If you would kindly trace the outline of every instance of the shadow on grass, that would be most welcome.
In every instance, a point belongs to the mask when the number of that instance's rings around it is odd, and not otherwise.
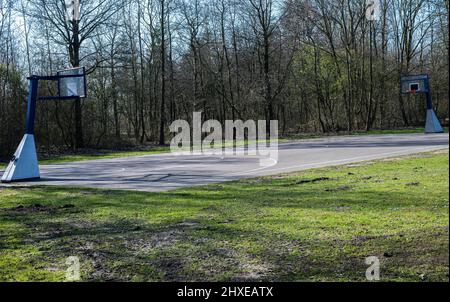
[[[197,194],[182,193],[180,199],[167,206],[167,198],[171,200],[180,193],[172,193],[169,198],[155,194],[120,192],[106,192],[100,197],[97,190],[72,190],[51,189],[40,194],[33,190],[33,204],[45,205],[49,194],[54,197],[57,192],[85,196],[83,201],[73,202],[75,197],[62,197],[51,203],[70,204],[75,206],[66,208],[48,205],[39,210],[26,211],[15,208],[3,208],[0,212],[0,221],[18,224],[22,232],[2,231],[2,237],[19,237],[19,242],[9,244],[7,239],[0,246],[2,250],[18,250],[24,245],[33,245],[40,252],[28,256],[29,262],[38,263],[46,269],[65,271],[65,257],[77,256],[81,259],[83,280],[100,281],[262,281],[343,280],[364,281],[366,267],[364,257],[375,255],[383,259],[385,278],[414,281],[429,280],[448,280],[448,260],[441,256],[448,252],[448,228],[420,227],[412,231],[399,228],[389,235],[379,235],[385,226],[376,227],[378,217],[386,215],[390,208],[404,207],[400,194],[384,193],[383,197],[393,202],[382,207],[365,202],[365,211],[373,212],[362,222],[354,217],[347,221],[354,229],[370,224],[370,230],[346,239],[341,234],[343,226],[333,226],[316,219],[302,221],[305,217],[289,216],[292,209],[330,209],[329,201],[310,200],[316,195],[303,192],[292,192],[285,198],[271,204],[263,201],[247,200],[246,204],[239,207],[235,201],[228,201],[230,191],[221,199],[199,198]],[[346,192],[348,200],[356,202],[360,192]],[[234,196],[244,200],[252,195],[233,190]],[[285,229],[292,221],[300,230]],[[331,216],[337,219],[342,214],[337,210]],[[375,200],[381,197],[378,193],[367,200]],[[142,215],[140,209],[147,209],[151,213]],[[185,215],[187,209],[192,210],[191,215]],[[230,211],[230,207],[235,207],[237,211]],[[316,221],[312,226],[305,224]],[[269,194],[265,198],[276,197]],[[384,257],[385,252],[392,257]],[[413,198],[411,203],[419,202]]]

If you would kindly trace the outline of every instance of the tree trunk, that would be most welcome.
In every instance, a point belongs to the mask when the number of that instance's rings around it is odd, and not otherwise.
[[[160,22],[161,28],[161,97],[160,118],[160,122],[159,145],[165,145],[165,125],[166,121],[165,110],[166,85],[166,59],[165,36],[165,0],[161,0],[161,18]]]
[[[82,110],[80,97],[74,100],[75,114],[75,149],[84,148],[83,130],[82,123]],[[72,39],[73,43],[69,46],[69,50],[71,47],[71,62],[73,67],[80,67],[80,50],[79,27],[79,21],[75,19],[72,23],[72,35],[73,35]]]

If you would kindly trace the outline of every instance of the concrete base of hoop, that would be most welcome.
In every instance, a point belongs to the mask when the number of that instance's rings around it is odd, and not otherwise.
[[[427,109],[427,115],[426,122],[425,133],[443,133],[444,131],[433,109],[429,109],[428,111]]]
[[[22,181],[36,179],[40,179],[40,174],[35,145],[34,135],[29,134],[25,134],[5,172],[1,178],[1,182],[7,183],[12,182]]]

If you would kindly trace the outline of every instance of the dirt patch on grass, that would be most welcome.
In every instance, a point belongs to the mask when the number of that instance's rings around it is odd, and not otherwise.
[[[208,235],[203,233],[205,226],[195,221],[185,221],[154,232],[141,232],[121,238],[125,250],[129,251],[135,257],[148,257],[148,264],[164,281],[202,281],[221,280],[244,281],[258,281],[267,280],[272,270],[270,264],[252,254],[248,254],[243,250],[234,248],[227,243],[212,241]]]
[[[336,181],[339,180],[335,178],[321,177],[317,177],[319,178],[308,179],[304,179],[290,183],[283,186],[289,186],[299,185],[312,184],[322,182],[332,181]]]
[[[177,226],[182,228],[186,228],[195,227],[199,225],[199,222],[193,221],[183,221],[185,222],[178,223]]]
[[[242,272],[235,274],[235,275],[232,279],[232,281],[242,282],[257,281],[261,280],[266,278],[270,272],[270,268],[267,264],[263,263],[240,263],[240,268]]]
[[[166,230],[156,233],[152,234],[140,233],[133,236],[129,236],[123,239],[123,243],[126,248],[133,252],[137,254],[143,253],[147,253],[153,249],[163,249],[168,248],[174,245],[180,241],[183,237],[183,231],[174,229],[172,230]]]
[[[326,177],[319,177],[321,178],[316,178],[308,180],[301,180],[295,183],[299,185],[305,184],[314,183],[326,181],[337,180],[335,179],[334,179]]]
[[[272,271],[272,265],[258,258],[253,255],[246,254],[241,251],[228,247],[221,247],[214,250],[213,253],[217,256],[222,259],[223,262],[234,268],[235,273],[230,277],[230,281],[236,282],[255,281],[259,281],[266,280],[269,276]]]
[[[353,238],[351,245],[356,246],[366,246],[371,247],[372,253],[380,258],[385,268],[385,275],[391,274],[391,278],[403,273],[401,267],[408,268],[404,270],[405,274],[412,268],[416,275],[403,276],[406,278],[411,278],[416,281],[435,281],[442,280],[446,278],[448,283],[448,266],[449,262],[448,253],[448,227],[442,227],[420,231],[413,233],[405,233],[377,236],[362,236]],[[447,272],[439,272],[440,268]],[[342,242],[341,244],[347,244]]]
[[[200,223],[195,221],[184,221],[171,226],[171,227],[156,232],[152,232],[147,230],[140,231],[139,229],[135,234],[129,235],[125,238],[123,238],[123,243],[126,248],[136,253],[146,253],[154,249],[165,249],[169,248],[186,239],[187,237],[185,230],[190,229],[194,229],[200,226]]]
[[[84,275],[83,279],[90,280],[115,281],[122,280],[123,276],[120,276],[120,272],[114,272],[109,266],[110,263],[118,259],[114,255],[105,250],[100,247],[94,242],[87,241],[74,248],[77,255],[82,255],[82,262],[89,273]],[[87,262],[90,264],[86,267]]]
[[[24,206],[25,205],[20,205],[16,207],[10,208],[0,209],[0,211],[4,212],[8,214],[22,214],[39,213],[43,212],[44,213],[54,213],[58,211],[66,210],[70,210],[75,208],[75,206],[71,204],[67,204],[59,206],[49,205],[42,205],[37,203],[37,204],[28,205]]]
[[[342,186],[335,188],[330,188],[324,190],[327,192],[333,192],[346,191],[351,190],[351,187],[349,186]]]

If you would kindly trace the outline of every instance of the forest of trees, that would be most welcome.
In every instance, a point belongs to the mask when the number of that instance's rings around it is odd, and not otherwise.
[[[81,0],[81,17],[79,21],[67,21],[64,0],[0,0],[0,160],[6,160],[12,153],[23,135],[28,87],[26,77],[32,74],[49,75],[66,67],[86,66],[88,73],[88,97],[80,101],[46,101],[38,104],[36,120],[36,139],[40,150],[75,150],[81,148],[116,148],[134,144],[167,143],[170,138],[169,124],[176,119],[191,119],[193,111],[203,111],[203,119],[226,119],[279,119],[280,134],[366,130],[424,125],[425,103],[421,96],[400,95],[399,82],[402,74],[430,73],[434,105],[438,116],[444,122],[448,116],[449,0],[382,0],[378,17],[371,21],[367,17],[367,4],[365,0]],[[42,94],[54,94],[54,86],[42,84],[40,88]]]

